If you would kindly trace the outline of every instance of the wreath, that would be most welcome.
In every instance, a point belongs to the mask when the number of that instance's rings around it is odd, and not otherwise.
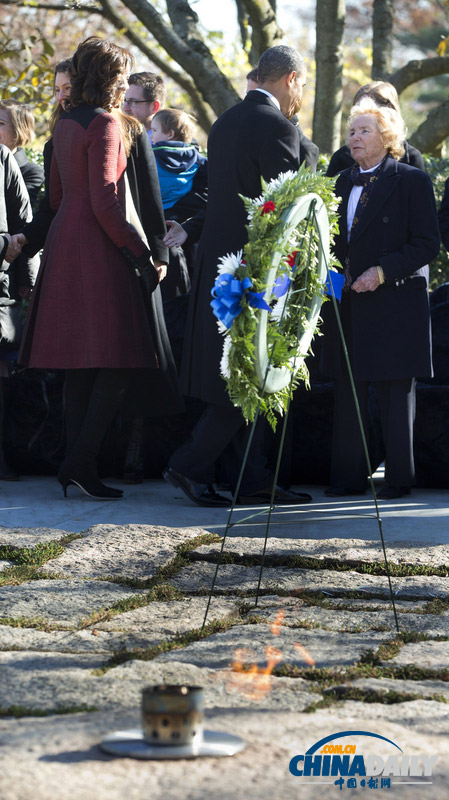
[[[317,330],[328,270],[340,265],[329,253],[337,229],[337,199],[333,194],[335,179],[312,173],[303,164],[297,173],[288,172],[267,183],[262,179],[263,194],[254,200],[241,196],[248,214],[248,240],[243,250],[220,258],[211,305],[224,339],[221,373],[227,384],[227,390],[234,405],[239,406],[246,420],[253,421],[258,410],[266,416],[272,427],[276,427],[277,417],[286,411],[293,390],[302,380],[309,389],[309,377],[305,359],[310,351],[312,339]]]

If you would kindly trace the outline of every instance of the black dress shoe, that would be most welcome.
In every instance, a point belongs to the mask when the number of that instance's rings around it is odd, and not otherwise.
[[[303,504],[312,502],[312,497],[306,493],[300,493],[284,489],[277,485],[275,489],[273,500],[273,504],[277,505],[282,504]],[[266,488],[244,496],[237,497],[237,504],[242,505],[265,505],[270,504],[271,500],[272,488]]]
[[[209,507],[231,507],[231,501],[215,492],[212,487],[192,480],[168,467],[163,473],[163,478],[174,487],[181,489],[188,499],[197,505]]]
[[[377,499],[395,499],[410,495],[411,491],[411,488],[406,486],[394,486],[384,485],[377,493]]]
[[[357,495],[362,495],[366,493],[366,489],[352,489],[344,487],[338,486],[331,486],[323,492],[327,497],[341,497]]]

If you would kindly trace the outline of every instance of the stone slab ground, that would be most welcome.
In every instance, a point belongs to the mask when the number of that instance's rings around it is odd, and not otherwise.
[[[31,800],[243,800],[315,800],[339,795],[447,800],[449,791],[449,546],[410,546],[405,537],[389,548],[395,617],[378,544],[364,539],[271,539],[261,575],[261,541],[250,537],[232,537],[217,571],[220,542],[203,529],[106,523],[72,536],[62,529],[17,529],[0,528],[0,800]],[[160,683],[181,683],[204,686],[207,729],[237,734],[246,740],[246,749],[232,758],[140,762],[108,756],[98,746],[107,733],[138,727],[141,687]],[[362,786],[357,775],[357,788],[335,786],[336,777],[299,777],[289,773],[289,760],[325,737],[345,730],[372,732],[392,741],[407,755],[438,756],[431,777],[390,776],[390,787]],[[379,753],[379,739],[357,738],[357,752],[365,755]],[[216,584],[204,629],[203,625],[209,592],[216,571]],[[398,749],[383,742],[385,759]],[[260,579],[258,603],[254,596]]]

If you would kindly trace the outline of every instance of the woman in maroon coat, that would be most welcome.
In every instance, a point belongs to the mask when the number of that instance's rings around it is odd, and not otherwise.
[[[154,347],[135,269],[152,269],[149,250],[125,216],[125,190],[124,175],[128,155],[117,110],[125,93],[132,60],[128,51],[102,39],[91,37],[78,46],[72,62],[72,87],[68,109],[62,114],[53,134],[54,155],[51,166],[50,204],[57,212],[48,234],[19,359],[26,366],[66,370],[66,401],[67,455],[57,475],[66,495],[67,485],[75,484],[88,495],[103,499],[120,497],[122,493],[101,483],[97,471],[96,460],[103,437],[125,393],[132,369],[158,368]],[[164,277],[166,266],[155,260],[155,281]]]

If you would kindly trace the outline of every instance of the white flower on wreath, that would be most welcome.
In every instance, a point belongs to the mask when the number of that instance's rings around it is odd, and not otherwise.
[[[260,207],[269,199],[272,199],[273,193],[276,192],[286,183],[297,177],[297,173],[291,170],[280,174],[277,178],[270,180],[266,186],[263,194],[251,201],[251,205],[248,210],[248,222],[251,222],[255,214],[259,212]]]
[[[220,371],[223,377],[227,379],[231,377],[229,366],[229,355],[232,343],[232,340],[230,336],[226,336],[224,339],[222,356],[220,364]]]
[[[283,315],[286,302],[288,294],[288,292],[277,300],[273,308],[270,316],[270,320],[278,323]]]
[[[276,178],[272,179],[267,185],[266,189],[266,193],[271,195],[271,194],[279,189],[285,182],[289,181],[297,176],[297,173],[291,170],[286,172],[282,173]]]
[[[218,275],[227,274],[234,275],[237,269],[241,266],[243,253],[243,250],[240,250],[236,253],[229,253],[224,256],[219,258],[218,267]]]

